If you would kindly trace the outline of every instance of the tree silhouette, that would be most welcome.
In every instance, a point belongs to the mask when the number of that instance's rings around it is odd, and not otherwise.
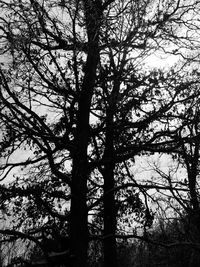
[[[1,185],[1,210],[17,218],[14,223],[14,229],[2,229],[0,233],[17,238],[27,238],[42,247],[42,232],[51,236],[53,227],[60,224],[64,227],[69,238],[70,249],[69,256],[72,260],[72,266],[87,266],[88,244],[92,235],[88,222],[88,215],[96,209],[96,213],[103,222],[104,266],[117,266],[116,235],[120,233],[117,216],[121,216],[119,211],[128,209],[130,205],[138,205],[145,217],[146,225],[151,223],[152,215],[147,204],[142,205],[135,188],[146,196],[145,188],[157,186],[153,184],[140,184],[133,179],[130,170],[134,163],[134,157],[141,153],[172,152],[181,147],[183,142],[188,142],[188,137],[176,138],[181,129],[182,125],[173,128],[176,118],[181,116],[176,109],[198,96],[198,72],[188,71],[186,62],[197,57],[198,24],[195,17],[198,13],[199,5],[198,0],[185,4],[180,1],[103,1],[99,0],[71,1],[0,1],[0,6],[3,15],[0,22],[1,40],[1,53],[4,58],[0,69],[1,81],[0,104],[0,124],[2,130],[0,148],[2,163],[2,181],[7,179],[12,181]],[[179,69],[166,72],[156,69],[149,69],[145,64],[147,57],[158,50],[182,56],[184,62]],[[187,54],[191,48],[193,53]]]

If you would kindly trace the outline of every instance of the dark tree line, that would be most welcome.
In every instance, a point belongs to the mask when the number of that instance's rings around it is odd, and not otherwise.
[[[199,85],[199,73],[197,68],[199,27],[198,23],[199,1],[158,1],[154,0],[136,1],[82,0],[62,1],[0,1],[2,16],[0,20],[1,63],[0,74],[0,117],[1,133],[0,137],[1,175],[1,211],[10,221],[14,219],[12,228],[0,229],[3,243],[17,239],[27,239],[39,246],[51,265],[51,258],[43,242],[50,237],[55,239],[65,235],[65,245],[58,251],[67,253],[72,267],[87,266],[88,256],[88,246],[96,239],[102,242],[105,267],[118,265],[117,238],[143,238],[136,233],[129,235],[126,231],[127,224],[133,228],[136,222],[143,226],[143,233],[152,226],[154,215],[149,205],[150,189],[158,190],[171,195],[188,214],[199,212],[199,205],[197,185],[199,150],[199,123],[198,119]],[[136,156],[150,155],[156,153],[167,153],[186,166],[188,177],[185,187],[181,181],[173,183],[170,176],[160,184],[153,181],[137,181],[132,172]],[[147,59],[159,51],[163,56],[170,55],[177,56],[180,62],[175,66],[166,70],[148,67]],[[161,170],[156,170],[160,175],[164,175]],[[150,241],[145,235],[143,241]]]

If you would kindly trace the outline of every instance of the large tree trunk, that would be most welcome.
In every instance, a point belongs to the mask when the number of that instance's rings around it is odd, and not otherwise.
[[[85,10],[86,23],[88,38],[88,48],[84,79],[81,87],[80,98],[79,96],[76,134],[74,144],[76,148],[74,152],[73,159],[72,181],[71,188],[71,193],[72,197],[71,202],[70,227],[70,241],[72,261],[72,267],[83,267],[87,266],[88,233],[87,214],[87,207],[86,203],[87,199],[87,181],[89,173],[88,165],[87,152],[89,137],[89,119],[92,95],[95,84],[97,64],[99,60],[98,38],[99,34],[99,29],[100,13],[94,1],[89,0],[87,1],[83,1]]]
[[[104,267],[117,266],[117,262],[116,241],[115,237],[116,227],[116,215],[115,200],[114,187],[115,183],[114,176],[114,170],[115,166],[114,157],[114,146],[113,119],[112,108],[107,111],[106,134],[104,158],[105,161],[103,173],[104,183],[104,245],[103,243],[104,249]]]
[[[115,138],[114,129],[114,115],[116,111],[116,107],[120,85],[119,80],[117,74],[114,80],[114,84],[112,92],[108,100],[108,107],[106,113],[106,124],[105,139],[105,143],[104,160],[105,160],[103,172],[104,186],[104,199],[103,197],[104,205],[104,241],[103,245],[104,255],[104,267],[108,267],[113,266],[117,267],[117,251],[116,238],[115,238],[117,223],[116,212],[115,193],[114,189],[115,185],[115,176],[114,172],[115,168],[114,142]]]

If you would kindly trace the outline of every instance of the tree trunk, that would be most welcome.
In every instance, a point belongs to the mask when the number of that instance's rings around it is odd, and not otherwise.
[[[115,195],[113,189],[115,184],[114,175],[114,170],[115,166],[114,159],[114,145],[113,140],[114,142],[113,123],[113,112],[112,108],[107,112],[106,133],[105,149],[104,156],[105,161],[103,174],[104,182],[104,245],[104,267],[117,266],[117,262],[116,241],[115,237],[116,227],[116,216],[115,199]]]
[[[87,152],[89,137],[89,121],[91,101],[95,84],[97,66],[99,59],[99,50],[98,48],[100,12],[98,11],[94,1],[89,0],[87,1],[83,1],[85,10],[86,23],[88,38],[88,50],[84,77],[78,102],[78,107],[77,124],[75,140],[74,141],[75,149],[73,157],[72,182],[71,187],[71,193],[72,197],[71,202],[70,225],[70,252],[72,259],[72,267],[87,267],[88,234],[87,213],[87,207],[86,203],[87,199],[87,181],[89,173],[88,165]]]

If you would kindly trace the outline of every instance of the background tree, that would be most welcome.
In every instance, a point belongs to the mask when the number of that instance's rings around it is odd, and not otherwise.
[[[104,78],[98,89],[96,102],[99,100],[96,113],[97,121],[101,114],[102,124],[98,123],[98,129],[106,128],[105,139],[104,141],[105,145],[104,154],[102,154],[102,160],[107,162],[99,168],[102,173],[104,182],[104,234],[105,238],[104,242],[104,254],[107,259],[108,267],[111,263],[116,266],[116,246],[115,242],[116,224],[115,191],[113,189],[116,184],[114,171],[117,163],[123,162],[144,150],[157,151],[161,149],[156,141],[165,136],[170,140],[170,130],[164,132],[160,123],[156,133],[152,128],[156,126],[152,122],[160,120],[165,112],[170,120],[170,112],[176,108],[179,101],[186,101],[187,97],[180,98],[180,90],[186,89],[189,83],[184,81],[182,85],[173,82],[170,88],[174,91],[174,95],[170,95],[169,90],[165,86],[169,86],[171,79],[168,75],[155,71],[150,73],[142,71],[136,64],[137,60],[142,60],[147,54],[153,52],[148,50],[148,44],[153,43],[155,38],[160,41],[159,45],[165,45],[160,36],[163,30],[165,31],[167,26],[163,24],[172,23],[167,20],[161,23],[161,18],[157,20],[156,14],[153,21],[148,21],[147,11],[152,6],[152,2],[144,2],[138,5],[134,2],[128,2],[120,5],[114,9],[120,14],[124,11],[129,15],[128,19],[122,15],[119,31],[113,32],[112,28],[115,22],[112,18],[112,27],[109,33],[109,38],[113,35],[112,41],[109,50],[105,51],[104,61],[100,69],[99,79]],[[101,141],[94,141],[97,152],[98,159],[101,157],[103,129],[99,140]],[[181,10],[178,2],[173,10],[162,12],[172,12],[170,16],[174,24],[173,16]],[[136,17],[130,10],[139,10]],[[135,39],[137,33],[141,35],[139,40]],[[161,95],[166,97],[165,101],[160,100]],[[176,35],[174,31],[173,32],[171,43]],[[152,30],[155,25],[159,26],[156,29]],[[98,142],[101,146],[101,148],[97,148]],[[104,109],[104,114],[99,112]],[[117,14],[115,18],[120,18]],[[140,33],[144,31],[144,36]],[[119,49],[117,44],[121,44]],[[125,142],[127,147],[123,147]],[[134,61],[132,56],[134,53]],[[166,88],[165,93],[163,88]],[[153,46],[155,48],[160,46]],[[153,96],[155,96],[153,103]]]

